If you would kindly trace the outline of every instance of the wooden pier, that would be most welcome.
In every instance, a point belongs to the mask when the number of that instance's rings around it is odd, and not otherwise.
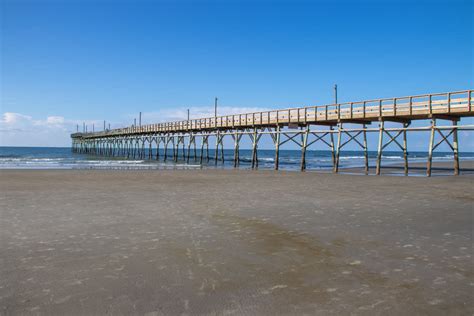
[[[219,116],[214,117],[127,127],[96,132],[72,133],[72,151],[79,153],[140,159],[160,159],[160,145],[164,149],[163,160],[168,160],[168,149],[172,149],[172,160],[184,159],[187,163],[191,159],[202,164],[203,160],[210,161],[209,148],[210,139],[214,139],[214,162],[224,161],[224,137],[231,137],[234,144],[234,166],[238,167],[241,138],[246,135],[250,138],[252,146],[251,168],[258,168],[258,143],[263,135],[270,135],[275,147],[275,169],[279,169],[279,151],[282,145],[289,142],[296,144],[301,148],[301,170],[306,170],[306,153],[309,147],[318,143],[322,145],[322,149],[329,149],[332,154],[333,172],[339,172],[340,152],[348,143],[355,142],[365,154],[365,173],[369,172],[367,133],[372,132],[378,133],[376,175],[380,175],[383,150],[391,144],[397,146],[404,154],[404,172],[408,175],[408,153],[407,132],[426,131],[430,133],[430,139],[427,145],[428,156],[427,167],[427,175],[431,176],[433,151],[442,143],[446,143],[453,152],[454,160],[454,174],[459,174],[459,153],[458,130],[474,130],[474,125],[463,125],[458,123],[462,117],[474,116],[472,90],[370,100],[317,106],[311,106],[242,114]],[[411,122],[416,120],[429,120],[430,124],[423,127],[411,127]],[[399,127],[385,127],[386,122],[399,123]],[[449,121],[448,125],[438,125],[440,121]],[[367,127],[373,123],[378,123],[377,127]],[[197,148],[198,139],[200,146],[199,155]],[[326,128],[315,129],[318,125]]]

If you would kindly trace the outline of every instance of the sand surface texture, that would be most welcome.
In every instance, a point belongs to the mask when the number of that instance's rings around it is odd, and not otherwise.
[[[472,297],[474,287],[472,251],[473,209],[473,176],[435,178],[341,175],[289,172],[227,170],[167,171],[5,171],[0,172],[0,314],[134,315],[221,314],[249,315],[356,314],[410,315],[414,314],[465,315],[474,313]]]

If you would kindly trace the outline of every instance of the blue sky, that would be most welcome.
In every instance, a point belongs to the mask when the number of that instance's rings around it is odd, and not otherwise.
[[[346,101],[468,89],[473,87],[473,1],[467,1],[286,1],[20,1],[2,0],[1,5],[1,108],[0,145],[36,145],[69,146],[69,134],[78,122],[98,123],[105,119],[116,127],[130,124],[139,111],[144,112],[143,119],[145,123],[185,117],[185,108],[192,107],[192,115],[211,113],[214,96],[219,96],[222,114],[264,108],[268,109],[331,103],[333,99],[333,83],[339,84],[339,101]],[[472,135],[464,133],[461,140],[472,144]]]

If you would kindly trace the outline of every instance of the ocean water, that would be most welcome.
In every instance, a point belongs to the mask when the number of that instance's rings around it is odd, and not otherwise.
[[[167,162],[163,161],[163,151],[160,152],[160,160],[114,158],[72,153],[70,148],[32,147],[0,147],[0,169],[187,169],[210,168],[233,168],[233,150],[224,150],[224,163],[218,161],[217,167],[213,159],[214,151],[210,150],[211,159],[208,163],[206,158],[203,159],[203,167],[199,163],[199,157],[196,161],[191,157],[188,165],[183,159],[181,150],[179,160],[174,163],[169,157]],[[332,166],[331,151],[307,151],[306,162],[308,170],[331,170]],[[280,170],[300,170],[301,152],[297,150],[280,150]],[[364,153],[360,151],[342,151],[340,157],[340,169],[364,166]],[[274,169],[274,150],[258,150],[259,169]],[[383,153],[382,162],[384,166],[403,163],[403,153],[398,151],[388,151]],[[246,169],[251,168],[251,150],[241,149],[240,154],[241,161],[239,168]],[[409,162],[427,162],[427,152],[409,152]],[[445,152],[434,152],[433,161],[453,161],[453,153]],[[369,150],[369,165],[374,167],[377,153]],[[474,160],[474,153],[460,153],[460,160]],[[168,157],[172,156],[172,152],[168,150]]]

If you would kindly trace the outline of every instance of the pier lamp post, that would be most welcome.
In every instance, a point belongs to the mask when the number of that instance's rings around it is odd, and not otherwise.
[[[219,98],[215,97],[215,106],[214,111],[215,109],[214,114],[215,114],[214,116],[215,122],[215,126],[217,126],[217,111],[218,99]]]
[[[334,90],[335,104],[339,103],[338,102],[337,88],[337,84],[334,85]]]

